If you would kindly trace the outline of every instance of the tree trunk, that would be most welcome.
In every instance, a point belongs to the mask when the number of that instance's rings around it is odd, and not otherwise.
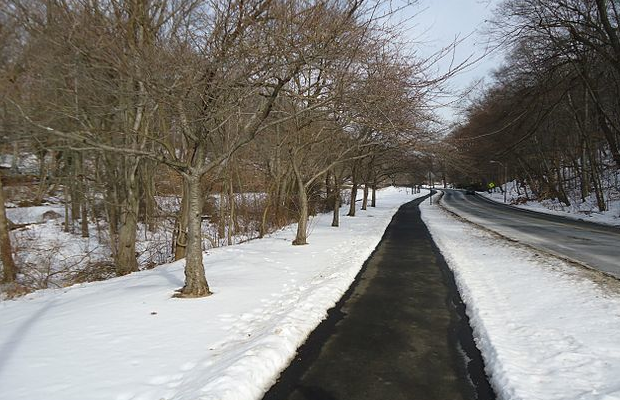
[[[368,201],[369,189],[368,184],[366,181],[364,184],[363,194],[363,198],[361,210],[367,210]]]
[[[262,213],[261,222],[259,230],[259,238],[263,238],[267,232],[267,216],[269,212],[270,208],[270,204],[271,200],[268,198]]]
[[[11,172],[16,173],[16,175],[19,171],[19,167],[18,169],[19,163],[19,145],[17,141],[13,141],[13,156],[11,162]],[[8,130],[4,131],[8,133]]]
[[[81,194],[79,189],[79,152],[71,152],[69,156],[71,161],[70,168],[70,174],[69,183],[71,203],[71,232],[74,233],[75,231],[75,223],[80,217]]]
[[[334,205],[333,203],[334,199],[334,195],[332,189],[331,183],[331,179],[330,179],[332,175],[330,171],[327,171],[325,177],[326,199],[326,211],[334,210],[333,209]]]
[[[341,201],[340,190],[340,177],[334,174],[334,185],[333,196],[334,200],[333,207],[333,217],[331,227],[338,227],[340,218],[340,205]]]
[[[377,185],[376,180],[374,181],[372,185],[371,203],[371,207],[376,207],[376,195]]]
[[[565,204],[566,206],[570,206],[570,200],[569,200],[565,190],[561,173],[561,167],[558,165],[556,168],[557,190],[559,200]]]
[[[135,174],[131,172],[126,181],[127,188],[126,195],[121,208],[121,214],[119,231],[118,236],[118,252],[116,262],[116,269],[119,276],[125,275],[138,270],[138,265],[136,257],[136,246],[137,220],[139,209],[139,200]]]
[[[576,162],[577,170],[579,174],[580,180],[580,191],[582,203],[589,195],[589,189],[590,185],[589,181],[589,177],[586,166],[586,158],[585,142],[585,138],[582,138],[580,142],[580,148],[579,155],[580,159]]]
[[[235,205],[234,190],[232,178],[232,172],[231,172],[228,184],[228,190],[227,194],[228,198],[228,221],[227,242],[228,246],[233,244],[233,237],[236,232],[236,226],[235,222],[236,218],[235,212]]]
[[[616,136],[610,127],[603,112],[599,110],[598,118],[599,124],[609,147],[612,157],[615,163],[617,168],[620,168],[620,152],[618,148],[618,144],[616,140]]]
[[[6,216],[4,191],[1,176],[0,179],[0,254],[3,266],[3,274],[2,283],[10,283],[15,281],[17,273],[17,269],[13,259],[8,224],[8,220]]]
[[[277,193],[276,201],[275,206],[275,218],[277,226],[281,227],[287,224],[288,220],[288,216],[286,212],[286,205],[288,197],[288,193],[291,180],[290,176],[285,176],[283,180],[278,184],[276,193]]]
[[[225,238],[226,232],[226,215],[225,211],[228,206],[224,202],[226,198],[225,191],[227,186],[223,183],[219,194],[218,213],[219,213],[218,222],[218,238],[217,242],[220,247],[221,241]]]
[[[356,208],[356,202],[358,186],[357,177],[356,165],[354,165],[352,173],[352,184],[350,204],[349,212],[348,212],[347,216],[355,216]]]
[[[591,182],[593,186],[598,207],[601,212],[606,210],[606,205],[602,189],[602,185],[600,179],[600,175],[598,171],[596,157],[594,151],[590,145],[589,148],[589,153],[591,178]]]
[[[47,171],[48,171],[47,163],[45,161],[45,153],[41,152],[39,154],[39,180],[37,192],[35,202],[37,205],[41,204],[46,193],[48,189]],[[52,155],[51,159],[54,159],[53,154]],[[14,162],[16,159],[14,155],[14,157]],[[17,170],[14,171],[17,172]]]
[[[64,227],[63,231],[67,233],[71,231],[70,224],[71,226],[70,216],[69,195],[69,191],[67,185],[63,185],[63,193],[64,197],[63,201],[64,209]]]
[[[298,221],[296,236],[292,243],[294,245],[303,245],[307,244],[307,228],[309,215],[308,214],[308,199],[305,186],[298,167],[295,160],[293,160],[293,167],[295,175],[298,191],[299,208]]]
[[[85,238],[86,238],[90,237],[88,221],[88,205],[86,201],[86,198],[84,198],[81,203],[81,236]]]
[[[203,297],[211,295],[205,274],[203,262],[202,239],[202,233],[201,229],[203,200],[201,187],[200,176],[190,174],[184,176],[188,190],[188,228],[185,271],[185,286],[177,293],[176,297]]]
[[[81,237],[87,238],[91,235],[89,234],[88,217],[88,210],[86,190],[86,181],[84,171],[84,165],[83,158],[82,154],[78,154],[77,164],[78,172],[77,170],[78,175],[77,180],[78,180],[80,201],[80,219]]]
[[[141,183],[143,203],[143,209],[144,221],[147,225],[149,231],[153,233],[156,229],[157,202],[155,198],[155,186],[154,175],[156,170],[156,164],[150,160],[145,160],[143,166],[141,169]]]
[[[185,178],[182,184],[182,192],[181,205],[177,219],[177,230],[174,242],[174,250],[175,260],[179,260],[186,257],[187,237],[188,215],[188,196],[189,192]]]

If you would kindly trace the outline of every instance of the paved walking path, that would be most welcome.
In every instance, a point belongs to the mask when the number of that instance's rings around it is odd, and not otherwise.
[[[405,205],[398,211],[373,255],[368,259],[360,276],[322,324],[314,331],[289,368],[283,372],[277,384],[265,395],[264,400],[383,400],[418,399],[422,400],[495,399],[486,379],[480,355],[475,347],[461,301],[455,288],[452,276],[421,219],[418,205],[423,199]]]

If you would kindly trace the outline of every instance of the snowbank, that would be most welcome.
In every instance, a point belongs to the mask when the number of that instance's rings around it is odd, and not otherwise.
[[[542,257],[530,250],[502,240],[487,232],[453,218],[437,206],[425,203],[421,206],[423,219],[454,274],[472,325],[476,342],[482,353],[491,382],[500,399],[577,400],[605,400],[620,399],[620,292],[620,282],[593,272],[580,269],[557,259]]]
[[[571,196],[571,206],[566,206],[557,199],[537,201],[538,200],[531,200],[527,201],[522,193],[520,194],[516,187],[517,183],[515,180],[508,183],[507,198],[507,203],[515,207],[521,208],[537,212],[561,216],[572,219],[586,221],[613,226],[620,226],[620,199],[614,198],[606,198],[607,211],[599,212],[594,194],[592,194],[583,201],[577,196]],[[482,196],[488,199],[498,202],[503,203],[504,199],[504,195],[499,190],[491,193],[485,192],[477,192]]]
[[[204,258],[208,280],[215,295],[201,299],[171,299],[172,292],[183,285],[183,260],[129,276],[57,290],[41,291],[17,300],[0,302],[0,387],[2,400],[34,399],[57,400],[141,400],[252,399],[261,397],[294,355],[296,349],[347,289],[364,262],[379,241],[392,216],[400,205],[417,197],[404,190],[389,188],[378,193],[378,207],[361,212],[354,218],[342,217],[340,228],[331,228],[331,215],[321,215],[311,220],[309,246],[292,246],[294,225],[264,239],[208,251]]]
[[[63,218],[65,210],[63,206],[55,205],[50,205],[46,206],[23,207],[13,208],[7,208],[6,210],[7,218],[14,224],[29,224],[42,223],[48,220]]]

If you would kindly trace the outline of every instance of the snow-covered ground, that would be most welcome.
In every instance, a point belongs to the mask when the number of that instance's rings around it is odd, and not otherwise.
[[[46,221],[63,217],[65,211],[63,205],[43,205],[45,206],[23,207],[7,208],[6,213],[7,217],[12,224],[29,224],[42,223]]]
[[[541,256],[529,249],[501,239],[470,224],[457,220],[437,206],[425,203],[421,206],[423,219],[454,274],[474,331],[476,342],[482,353],[491,383],[500,399],[574,400],[620,400],[620,282],[592,271],[581,269],[560,260]]]
[[[233,399],[248,400],[260,397],[294,355],[296,349],[346,290],[382,236],[393,215],[400,205],[426,193],[414,195],[404,189],[389,188],[378,192],[378,207],[362,211],[354,218],[342,217],[340,228],[331,228],[331,215],[320,215],[312,219],[308,246],[291,246],[295,228],[291,226],[261,240],[210,250],[204,257],[208,280],[215,295],[200,299],[175,299],[170,297],[183,283],[183,260],[124,277],[53,290],[43,290],[15,300],[0,302],[0,399],[5,400],[31,399],[60,400],[160,400]]]
[[[379,192],[378,207],[341,220],[342,228],[330,228],[330,215],[320,215],[312,220],[308,246],[291,246],[294,225],[263,239],[211,250],[204,256],[208,279],[215,294],[205,299],[172,299],[171,294],[183,284],[183,260],[120,278],[61,289],[39,291],[19,299],[0,302],[0,400],[36,399],[59,400],[103,399],[110,400],[258,399],[294,355],[296,349],[347,289],[363,263],[375,247],[398,206],[416,197],[405,191],[391,188]],[[618,281],[533,252],[450,216],[434,203],[423,202],[422,216],[455,275],[492,383],[500,399],[577,400],[620,400],[620,285]]]
[[[563,216],[572,219],[588,221],[613,226],[620,226],[620,196],[617,191],[609,192],[606,201],[607,210],[603,212],[598,211],[596,200],[593,193],[583,201],[577,196],[571,196],[571,205],[567,206],[556,199],[539,201],[535,200],[526,201],[523,194],[523,190],[516,190],[517,181],[512,181],[507,183],[506,203],[519,208],[521,208],[543,213]],[[500,191],[496,189],[493,193],[483,192],[478,192],[478,194],[497,202],[504,202],[504,194]]]
[[[64,205],[51,203],[39,206],[29,206],[21,207],[11,203],[6,203],[6,213],[10,223],[19,227],[11,231],[11,238],[17,263],[20,267],[17,282],[30,290],[62,287],[81,282],[105,279],[115,275],[107,223],[103,222],[96,223],[89,220],[89,237],[85,238],[81,236],[79,221],[74,222],[73,233],[64,231],[64,221],[65,209]],[[136,250],[140,268],[145,269],[169,262],[173,259],[172,246],[174,226],[174,219],[169,217],[159,219],[155,230],[149,230],[145,224],[138,223]],[[202,224],[203,238],[203,250],[228,245],[227,226],[222,237],[217,224],[205,219]],[[239,230],[230,238],[233,244],[253,239],[258,236],[257,222],[243,215],[237,215]],[[158,196],[157,201],[162,212],[168,215],[175,215],[180,207],[180,198]],[[236,194],[238,210],[249,204],[258,209],[258,202],[264,198],[264,194],[256,193]],[[217,204],[217,196],[213,196],[212,201]],[[5,294],[0,290],[0,300]]]

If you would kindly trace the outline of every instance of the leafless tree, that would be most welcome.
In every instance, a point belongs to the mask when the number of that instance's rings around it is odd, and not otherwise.
[[[0,179],[0,254],[2,262],[3,272],[3,276],[2,283],[10,283],[15,281],[17,274],[17,269],[13,259],[11,241],[10,242],[8,222],[6,215],[4,203],[5,202],[4,193],[4,189],[2,183],[2,179]]]

